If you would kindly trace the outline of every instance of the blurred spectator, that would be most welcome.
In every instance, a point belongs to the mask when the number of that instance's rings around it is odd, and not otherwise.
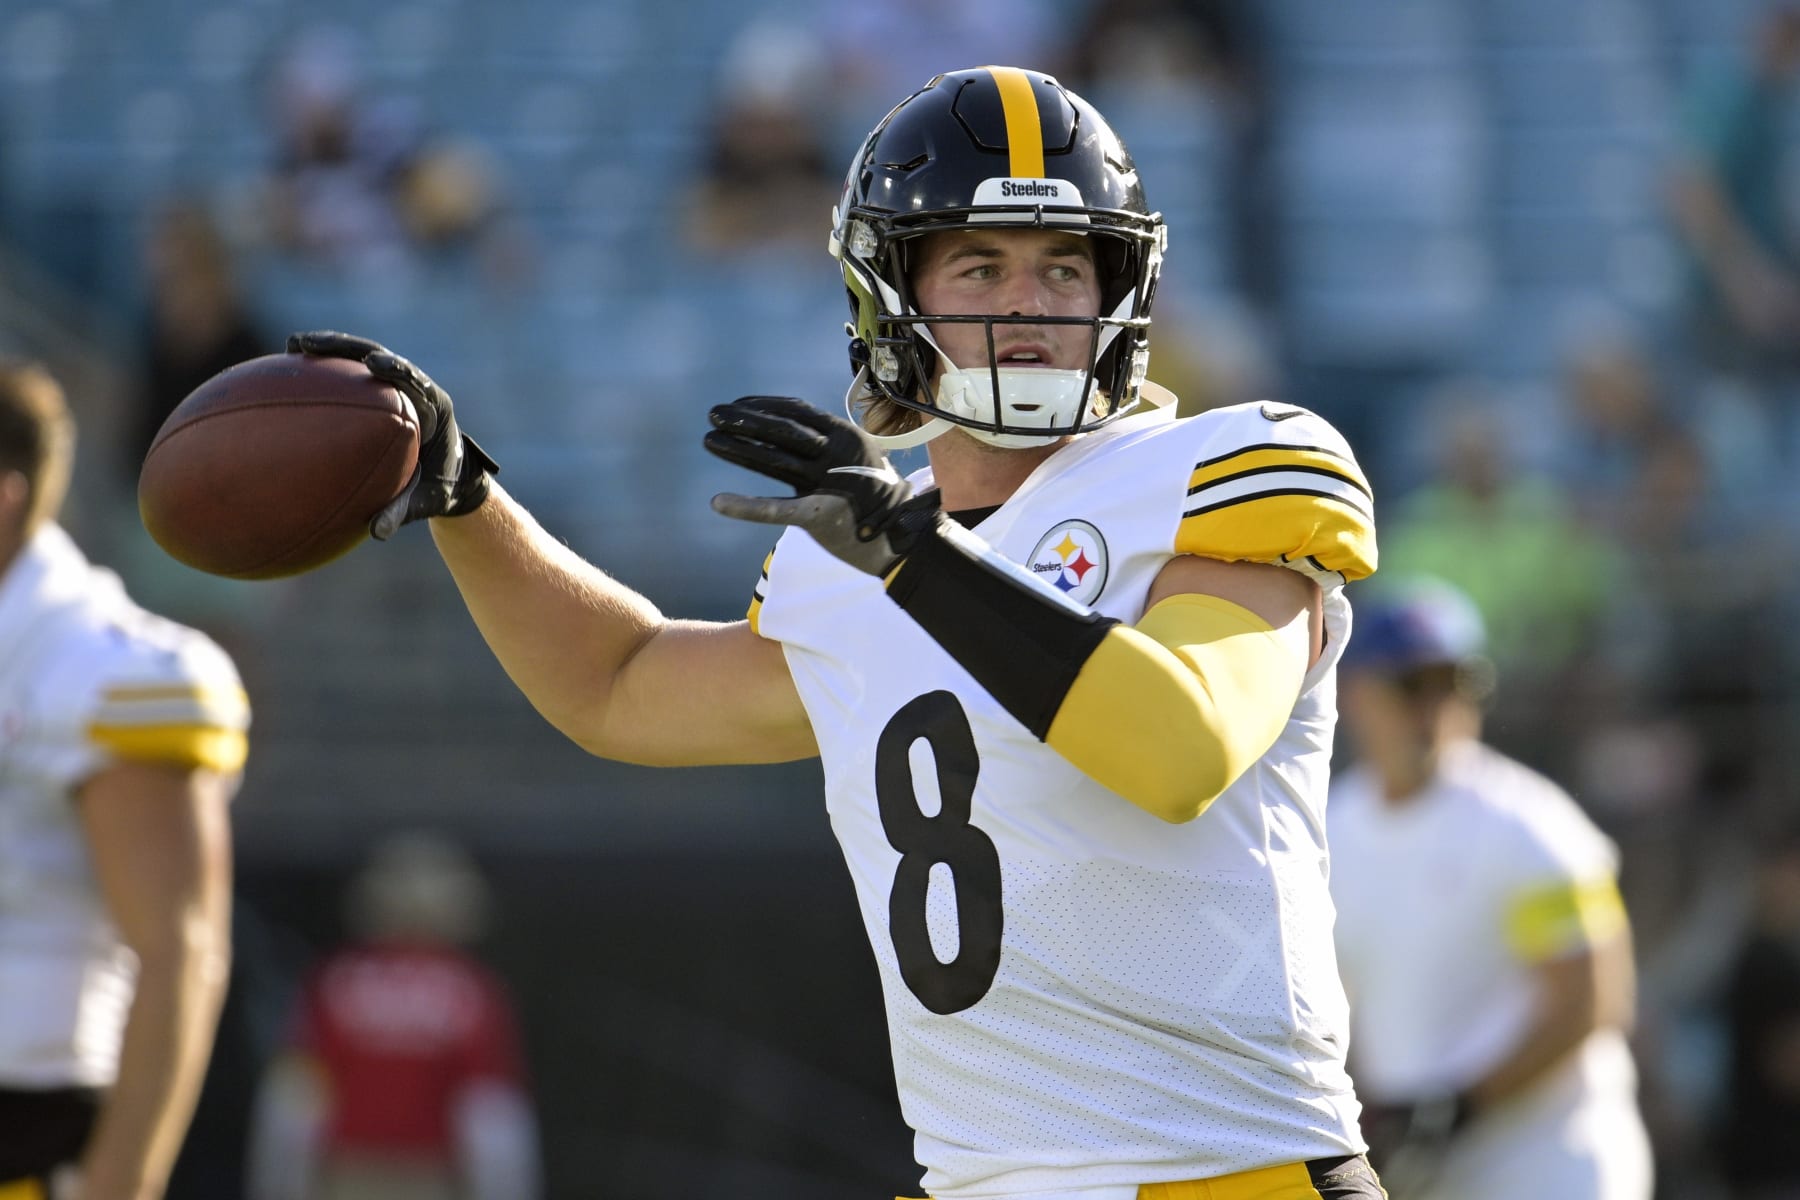
[[[1245,8],[1233,0],[1094,0],[1063,53],[1065,82],[1086,94],[1091,90],[1193,86],[1221,96],[1238,96],[1249,90],[1254,70]]]
[[[1068,83],[1108,112],[1145,176],[1159,181],[1150,203],[1163,211],[1181,251],[1181,268],[1163,279],[1163,288],[1175,295],[1250,291],[1266,295],[1268,263],[1262,240],[1268,233],[1263,206],[1251,203],[1249,185],[1262,144],[1264,110],[1249,7],[1234,0],[1095,0],[1064,49],[1060,69]]]
[[[213,209],[195,197],[171,199],[151,216],[142,250],[146,289],[135,349],[135,387],[123,390],[127,405],[106,449],[108,460],[118,462],[116,478],[105,480],[133,497],[145,455],[166,418],[192,390],[217,373],[242,361],[280,350],[281,342],[267,336],[240,288],[233,250]],[[137,593],[154,609],[204,630],[228,650],[248,677],[254,677],[263,648],[254,632],[266,622],[280,620],[277,599],[288,584],[255,584],[203,574],[173,560],[147,536],[133,501],[109,510],[114,519],[105,523],[109,553]]]
[[[523,1079],[514,1012],[501,984],[462,947],[480,933],[488,905],[487,885],[464,850],[437,836],[410,833],[383,843],[351,885],[347,911],[357,939],[319,963],[304,987],[289,1047],[268,1069],[259,1094],[251,1154],[251,1195],[261,1200],[529,1200],[539,1195],[540,1176],[535,1113]]]
[[[1622,586],[1612,589],[1602,661],[1587,660],[1586,696],[1610,688],[1617,703],[1681,711],[1702,749],[1702,773],[1709,788],[1741,793],[1765,756],[1743,752],[1767,735],[1769,705],[1786,685],[1786,662],[1755,649],[1773,635],[1785,572],[1767,551],[1782,538],[1779,523],[1767,519],[1773,482],[1756,482],[1759,464],[1755,454],[1721,458],[1725,445],[1710,445],[1670,412],[1659,392],[1654,364],[1639,346],[1618,334],[1590,338],[1574,347],[1566,366],[1564,388],[1572,413],[1562,478],[1589,531],[1621,558]]]
[[[1698,351],[1715,367],[1754,374],[1800,366],[1800,258],[1785,197],[1790,161],[1786,120],[1788,98],[1800,61],[1800,9],[1784,4],[1762,15],[1747,58],[1717,68],[1697,80],[1686,100],[1683,130],[1684,154],[1673,175],[1672,202],[1676,228],[1685,242],[1696,274],[1690,303]]]
[[[1778,698],[1792,684],[1790,662],[1766,649],[1777,643],[1787,572],[1779,554],[1770,556],[1768,531],[1735,522],[1714,503],[1715,486],[1709,464],[1694,439],[1671,435],[1650,446],[1639,481],[1627,498],[1633,517],[1626,541],[1636,602],[1652,606],[1658,628],[1645,643],[1658,651],[1653,674],[1643,681],[1653,694],[1684,712],[1701,737],[1709,783],[1741,792],[1775,758],[1769,753],[1788,737]]]
[[[818,269],[814,261],[842,192],[842,167],[854,149],[830,150],[834,95],[830,63],[818,35],[782,20],[766,19],[749,23],[730,44],[714,81],[715,98],[698,177],[689,185],[681,231],[688,255],[660,276],[668,306],[635,341],[660,377],[672,370],[687,372],[681,380],[657,383],[697,395],[758,391],[806,396],[826,406],[837,403],[852,379],[840,329],[848,313],[843,276]],[[636,455],[633,491],[679,509],[688,497],[727,487],[728,464],[679,457],[684,467]],[[691,435],[687,417],[677,406],[631,406],[637,410],[620,419],[634,422],[640,439],[683,445]],[[689,330],[707,322],[709,313],[722,306],[731,316],[735,347],[730,355],[692,355],[684,333],[662,348],[671,330]],[[726,547],[735,533],[713,520],[696,523],[692,536]]]
[[[1632,503],[1651,459],[1664,442],[1685,438],[1662,404],[1651,365],[1639,347],[1618,334],[1586,338],[1572,347],[1563,368],[1563,390],[1569,410],[1570,431],[1562,442],[1561,483],[1568,491],[1577,514],[1598,533],[1623,537],[1635,528],[1640,516]]]
[[[1524,1196],[1576,1200],[1650,1200],[1650,1147],[1634,1102],[1635,1072],[1625,1035],[1634,1017],[1632,941],[1617,884],[1617,851],[1568,795],[1546,778],[1482,744],[1480,706],[1492,683],[1480,617],[1469,598],[1436,580],[1406,580],[1359,604],[1357,629],[1343,660],[1343,714],[1361,761],[1334,785],[1328,810],[1339,964],[1351,1006],[1351,1061],[1372,1158],[1394,1200],[1511,1200]]]
[[[495,172],[480,147],[431,131],[416,105],[404,99],[372,96],[364,91],[360,65],[361,47],[352,32],[332,25],[307,29],[280,56],[271,79],[268,100],[278,156],[267,182],[265,233],[276,247],[321,265],[403,269],[414,258],[467,249],[487,252],[498,242],[494,268],[504,274],[518,267],[513,227],[504,222]]]
[[[154,218],[144,254],[148,291],[142,338],[143,380],[136,413],[137,423],[124,449],[126,477],[134,480],[152,441],[167,416],[195,387],[229,366],[280,349],[279,343],[264,334],[243,300],[233,269],[232,252],[210,210],[196,199],[179,199],[164,207]]]
[[[1729,1072],[1719,1155],[1739,1200],[1791,1200],[1800,1194],[1800,1167],[1791,1138],[1800,1127],[1800,829],[1793,829],[1767,849],[1758,873],[1756,902],[1751,929],[1739,952],[1725,1000],[1724,1016],[1729,1037]]]
[[[1521,474],[1512,461],[1505,407],[1481,385],[1462,383],[1440,396],[1437,477],[1388,506],[1382,546],[1383,573],[1435,575],[1471,594],[1487,626],[1491,656],[1530,708],[1541,709],[1536,692],[1554,688],[1593,646],[1622,573],[1619,548],[1582,529],[1569,498],[1551,479]],[[1528,716],[1508,708],[1509,719]]]
[[[695,249],[708,254],[750,253],[763,248],[788,257],[796,247],[811,252],[829,226],[829,211],[840,190],[834,155],[828,155],[821,111],[828,102],[828,75],[823,50],[812,35],[796,27],[760,22],[748,26],[729,49],[719,74],[701,176],[692,189],[683,234]]]
[[[1593,731],[1583,742],[1574,789],[1586,809],[1619,845],[1622,864],[1620,887],[1630,914],[1639,968],[1639,1017],[1633,1043],[1641,1072],[1640,1105],[1657,1154],[1659,1195],[1687,1200],[1720,1195],[1708,1145],[1725,1073],[1716,1005],[1735,952],[1730,932],[1744,926],[1753,858],[1737,798],[1711,790],[1701,776],[1702,752],[1695,729],[1677,716],[1654,712]]]
[[[1235,404],[1282,397],[1284,390],[1270,334],[1250,306],[1225,298],[1203,307],[1182,303],[1179,297],[1158,293],[1155,322],[1158,340],[1148,375],[1177,395],[1177,413],[1183,416]]]
[[[1040,69],[1056,59],[1061,49],[1051,20],[1055,8],[1030,0],[891,0],[885,3],[822,6],[822,18],[817,27],[825,31],[837,97],[835,104],[843,158],[848,158],[877,115],[942,73],[990,63]]]
[[[1566,426],[1558,440],[1560,478],[1582,516],[1599,533],[1629,541],[1666,541],[1670,532],[1664,521],[1669,501],[1688,510],[1680,529],[1689,530],[1695,521],[1715,523],[1764,519],[1783,487],[1778,463],[1764,431],[1727,388],[1709,387],[1696,395],[1672,381],[1681,368],[1653,355],[1644,341],[1625,324],[1603,319],[1571,339],[1562,358],[1560,386],[1566,409]],[[1691,458],[1699,486],[1686,503],[1666,492],[1672,465]],[[1645,508],[1645,500],[1661,501],[1655,510]]]

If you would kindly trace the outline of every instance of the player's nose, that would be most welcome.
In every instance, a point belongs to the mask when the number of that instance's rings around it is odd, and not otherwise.
[[[1050,312],[1051,297],[1045,282],[1030,273],[1020,272],[1010,276],[1006,281],[1000,297],[1002,310],[1015,317],[1026,317],[1046,315]]]

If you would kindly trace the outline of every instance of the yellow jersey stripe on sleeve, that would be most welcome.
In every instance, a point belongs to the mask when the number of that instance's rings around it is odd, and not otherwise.
[[[1373,522],[1367,511],[1333,492],[1296,487],[1247,493],[1213,506],[1188,511],[1179,524],[1175,541],[1175,552],[1213,558],[1273,563],[1307,562],[1322,571],[1336,573],[1348,582],[1363,578],[1376,570],[1377,552]]]
[[[241,727],[248,724],[249,704],[247,695],[241,687],[204,686],[192,684],[113,686],[102,692],[99,706],[94,715],[95,723],[104,725],[167,724],[186,723]]]
[[[242,768],[247,758],[247,737],[243,729],[222,727],[213,724],[191,723],[114,725],[96,723],[89,726],[87,732],[90,741],[118,758],[134,761],[234,772]]]
[[[1609,877],[1576,882],[1572,881],[1521,893],[1510,905],[1505,918],[1505,934],[1508,945],[1518,957],[1527,962],[1540,962],[1582,946],[1598,944],[1618,934],[1627,924],[1627,913],[1615,880]]]
[[[765,558],[759,579],[754,589],[746,616],[752,630],[760,636],[760,615],[766,595],[769,578],[769,570],[775,551],[771,551]]]

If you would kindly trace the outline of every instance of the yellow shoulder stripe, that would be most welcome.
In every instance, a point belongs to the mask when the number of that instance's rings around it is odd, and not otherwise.
[[[1517,956],[1528,962],[1542,961],[1580,946],[1604,943],[1627,925],[1627,913],[1615,880],[1610,877],[1564,882],[1520,894],[1510,906],[1505,919],[1505,933],[1508,944]]]
[[[1251,496],[1184,517],[1176,529],[1175,552],[1222,559],[1277,563],[1312,560],[1321,570],[1340,573],[1347,582],[1373,574],[1378,560],[1374,526],[1365,511],[1303,492]]]
[[[89,740],[121,759],[231,772],[241,769],[247,758],[247,735],[241,730],[206,724],[180,723],[155,725],[140,724],[124,725],[93,724],[87,730]]]
[[[760,635],[760,615],[766,593],[769,575],[769,569],[775,552],[771,550],[764,560],[760,577],[754,590],[746,615],[752,631]]]

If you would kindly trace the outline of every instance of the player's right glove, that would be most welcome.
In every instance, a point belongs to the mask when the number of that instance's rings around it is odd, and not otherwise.
[[[370,339],[335,331],[311,331],[289,335],[287,352],[347,359],[362,363],[374,377],[392,385],[413,404],[418,420],[421,440],[418,466],[404,491],[370,520],[370,534],[378,540],[387,540],[403,525],[427,518],[464,516],[479,507],[489,495],[491,476],[499,472],[498,466],[479,445],[458,429],[450,396],[411,362]]]

